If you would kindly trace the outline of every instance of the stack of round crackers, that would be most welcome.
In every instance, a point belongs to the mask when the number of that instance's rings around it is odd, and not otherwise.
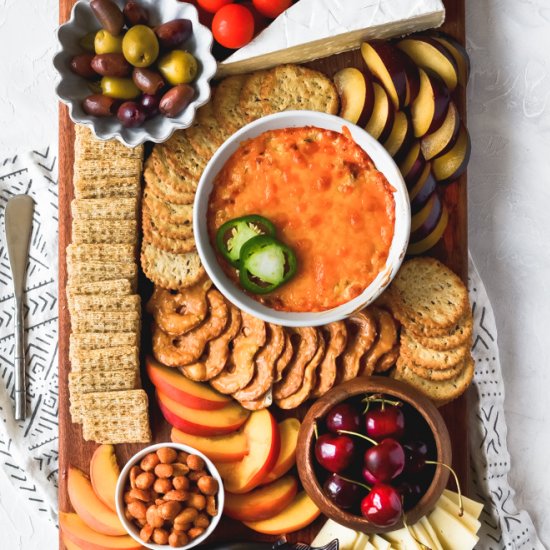
[[[225,300],[208,279],[204,278],[193,286],[174,292],[156,287],[147,309],[154,316],[153,335],[153,353],[157,361],[167,366],[178,367],[185,376],[195,381],[207,382],[220,393],[231,395],[246,408],[253,410],[265,408],[274,403],[284,409],[296,408],[308,399],[322,396],[335,385],[359,376],[385,372],[395,364],[399,354],[397,324],[389,312],[374,305],[348,319],[319,327],[287,328],[262,321],[240,310]]]
[[[192,127],[175,133],[167,142],[156,145],[146,163],[144,174],[145,184],[142,207],[143,238],[141,256],[142,268],[147,277],[160,287],[174,290],[191,286],[201,279],[204,273],[195,245],[192,226],[193,205],[196,189],[202,173],[207,163],[224,141],[240,128],[261,116],[290,109],[307,109],[337,114],[339,103],[337,91],[331,80],[320,72],[294,65],[285,65],[247,75],[232,76],[223,80],[213,92],[213,99],[199,110]]]
[[[439,406],[456,399],[467,389],[472,380],[474,372],[474,362],[470,352],[473,324],[467,289],[459,277],[440,262],[432,258],[417,258],[404,263],[384,298],[401,325],[399,358],[393,376],[410,384],[429,397]]]

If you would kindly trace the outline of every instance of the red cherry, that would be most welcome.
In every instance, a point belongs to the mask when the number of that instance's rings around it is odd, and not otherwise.
[[[378,481],[374,475],[365,467],[363,467],[362,470],[362,474],[363,478],[366,482],[372,486],[373,485],[377,483],[378,483]]]
[[[399,439],[405,434],[405,417],[400,407],[386,405],[382,408],[370,408],[365,415],[366,434],[378,441],[388,437]]]
[[[365,452],[364,459],[364,465],[370,472],[378,482],[386,482],[392,480],[403,472],[405,461],[405,454],[402,445],[394,439],[386,438],[377,445],[370,448]]]
[[[360,430],[361,421],[361,417],[357,410],[348,403],[340,403],[334,407],[327,413],[326,422],[327,429],[331,432],[336,433],[341,430],[356,432]]]
[[[315,444],[315,455],[318,462],[322,467],[331,472],[336,473],[341,473],[349,467],[354,457],[355,445],[353,440],[349,437],[345,435],[336,435],[328,433],[323,435],[318,438]]]
[[[428,455],[428,446],[423,441],[414,441],[403,444],[403,448],[405,453],[405,471],[408,473],[417,473],[424,469]]]
[[[400,494],[393,486],[380,483],[373,487],[372,491],[361,501],[361,512],[364,517],[375,526],[382,527],[388,527],[396,524],[400,519],[403,512]]]
[[[403,480],[397,487],[397,488],[403,499],[403,503],[405,510],[409,510],[415,506],[419,502],[423,495],[423,490],[420,484],[413,481]]]
[[[331,474],[324,483],[323,489],[327,497],[341,509],[348,509],[354,506],[359,501],[361,490],[360,486],[345,479],[336,474]]]

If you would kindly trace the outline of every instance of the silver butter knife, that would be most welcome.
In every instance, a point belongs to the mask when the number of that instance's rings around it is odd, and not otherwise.
[[[25,282],[34,207],[34,200],[28,195],[17,195],[8,200],[5,210],[5,232],[9,259],[11,268],[15,301],[15,354],[14,361],[15,375],[14,379],[15,389],[15,420],[26,420],[26,386],[23,305],[23,297]]]

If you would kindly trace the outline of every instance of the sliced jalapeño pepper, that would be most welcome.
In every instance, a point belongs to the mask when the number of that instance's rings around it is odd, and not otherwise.
[[[238,268],[239,264],[240,252],[244,244],[252,238],[262,235],[274,236],[275,232],[275,228],[271,221],[259,215],[249,215],[233,219],[225,223],[218,229],[216,237],[216,243],[219,251],[234,267]]]
[[[271,236],[263,235],[250,239],[241,249],[240,256],[239,277],[240,283],[244,289],[256,294],[265,294],[273,291],[288,281],[296,274],[297,262],[295,254],[291,249]]]

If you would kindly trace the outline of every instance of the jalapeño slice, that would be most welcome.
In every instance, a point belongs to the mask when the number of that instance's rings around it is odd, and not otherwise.
[[[241,286],[250,292],[257,294],[265,294],[273,291],[288,281],[296,274],[297,262],[294,251],[271,236],[263,235],[250,239],[241,249],[240,255],[239,278]]]
[[[275,228],[271,221],[259,215],[248,215],[231,220],[225,223],[218,229],[216,237],[216,243],[219,251],[234,267],[239,268],[239,264],[240,252],[244,244],[252,238],[262,235],[274,236],[275,232]]]

